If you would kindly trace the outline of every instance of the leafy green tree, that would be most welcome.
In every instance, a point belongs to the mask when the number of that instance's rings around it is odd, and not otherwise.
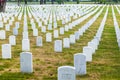
[[[77,1],[77,3],[78,5],[80,1],[79,0],[75,0]]]

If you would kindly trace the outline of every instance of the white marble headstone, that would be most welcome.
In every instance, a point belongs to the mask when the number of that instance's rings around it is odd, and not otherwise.
[[[19,22],[16,22],[15,25],[16,28],[18,29],[20,27]]]
[[[8,24],[6,24],[5,29],[6,31],[10,31],[10,25]]]
[[[64,34],[64,27],[61,27],[60,30],[60,34]]]
[[[75,39],[78,40],[79,40],[80,35],[79,37],[79,31],[76,31],[75,34]]]
[[[52,42],[52,34],[50,33],[46,33],[46,42]]]
[[[62,52],[62,40],[56,40],[54,44],[54,51],[57,52]]]
[[[71,34],[70,37],[70,44],[75,44],[76,40],[75,42],[75,35]]]
[[[18,29],[17,28],[13,28],[13,35],[18,35]]]
[[[58,38],[59,36],[58,30],[54,30],[54,38]]]
[[[14,45],[16,45],[16,37],[14,35],[10,35],[12,36],[9,36],[9,44]]]
[[[6,39],[6,34],[5,30],[0,30],[0,39]]]
[[[28,52],[22,52],[20,55],[20,71],[24,73],[32,73],[33,71],[33,66],[32,57],[32,53]]]
[[[76,75],[85,75],[86,73],[86,56],[85,55],[81,53],[76,53],[78,54],[74,54],[74,65],[76,73]]]
[[[70,66],[61,66],[63,67],[59,67],[58,70],[58,80],[76,80],[75,69],[74,67]]]
[[[67,25],[65,25],[65,31],[68,31],[69,30],[69,26]]]
[[[30,43],[29,39],[23,39],[22,42],[22,51],[30,51]]]
[[[41,35],[40,37],[39,35],[36,39],[36,45],[39,46],[43,46],[42,39]]]
[[[54,28],[57,28],[57,22],[54,23]]]
[[[66,48],[70,48],[70,42],[69,38],[63,38],[63,47]]]
[[[87,47],[83,47],[83,53],[86,57],[86,61],[91,62],[92,60],[92,51],[93,53],[92,49],[93,51],[92,47],[86,46]]]
[[[23,34],[23,39],[28,39],[28,31],[24,31]]]
[[[40,28],[42,26],[42,22],[40,22],[38,24]]]
[[[33,29],[33,36],[38,36],[38,29]]]
[[[48,30],[52,30],[52,24],[48,24]]]
[[[45,32],[44,33],[46,32],[46,27],[44,26],[41,27],[41,32]]]
[[[7,59],[11,58],[11,45],[9,44],[3,44],[2,47],[2,57],[3,59]]]
[[[3,22],[0,22],[0,28],[3,28]]]

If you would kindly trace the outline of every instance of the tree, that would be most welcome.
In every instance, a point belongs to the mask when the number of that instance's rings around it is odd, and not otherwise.
[[[51,0],[51,3],[54,4],[54,0]]]
[[[18,0],[18,6],[20,6],[20,0]]]
[[[6,0],[0,0],[0,12],[5,12],[6,2]]]
[[[43,4],[43,0],[40,0],[40,4]]]
[[[78,5],[80,1],[79,0],[75,0],[77,1],[77,3]]]
[[[64,4],[64,1],[62,0],[57,0],[57,3],[60,4]]]
[[[44,0],[44,4],[46,4],[46,0]]]
[[[27,4],[27,0],[23,0],[25,1],[25,4]]]

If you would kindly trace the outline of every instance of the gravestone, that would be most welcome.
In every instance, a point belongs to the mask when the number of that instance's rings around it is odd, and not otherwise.
[[[78,54],[74,54],[74,65],[76,73],[76,75],[85,75],[86,73],[86,56],[85,55],[81,53],[76,53]]]
[[[17,29],[21,26],[19,26],[19,22],[17,22],[16,21],[15,26]]]
[[[54,51],[57,52],[62,52],[62,40],[56,40],[54,44]]]
[[[2,57],[3,59],[7,59],[11,58],[11,45],[9,44],[3,44],[2,47]]]
[[[33,71],[33,66],[32,57],[32,53],[28,52],[22,52],[20,55],[20,71],[24,73],[32,73]]]
[[[65,20],[63,18],[62,22],[63,26],[65,24]]]
[[[33,29],[33,36],[38,36],[38,29]]]
[[[0,22],[0,28],[3,28],[3,22]]]
[[[58,30],[54,30],[54,38],[58,38],[59,36]]]
[[[78,40],[79,40],[80,35],[79,37],[79,31],[76,31],[75,34],[75,39]]]
[[[10,35],[12,36],[9,36],[9,44],[14,45],[16,45],[16,37],[14,35]]]
[[[70,48],[70,42],[69,38],[63,38],[63,48]]]
[[[86,61],[91,62],[92,60],[92,54],[93,50],[92,52],[92,47],[86,46],[87,47],[83,47],[83,53],[86,57]]]
[[[72,29],[73,27],[70,23],[69,25],[69,29]]]
[[[57,28],[57,22],[54,23],[54,28]]]
[[[52,42],[52,34],[50,33],[46,33],[46,42]]]
[[[36,24],[34,23],[30,24],[33,26],[31,26],[33,30],[36,28]]]
[[[24,31],[23,34],[23,39],[28,39],[28,31]]]
[[[8,23],[5,27],[5,29],[6,31],[10,31],[10,25]]]
[[[0,39],[6,39],[6,34],[5,30],[0,30]]]
[[[30,51],[30,43],[29,39],[23,39],[22,42],[22,51]]]
[[[42,22],[38,21],[40,22],[38,24],[40,28],[42,26]]]
[[[68,31],[69,29],[68,25],[65,25],[65,31]]]
[[[39,35],[36,39],[36,45],[39,46],[43,46],[42,41],[42,37],[40,36]]]
[[[97,45],[93,42],[88,42],[88,46],[92,47],[93,51],[94,54],[96,52],[94,51],[98,48]]]
[[[52,30],[52,24],[48,24],[48,30]]]
[[[58,70],[58,80],[76,80],[75,69],[74,67],[70,66],[61,66],[63,67],[59,67]]]
[[[13,28],[13,35],[18,35],[18,29],[17,28]]]
[[[75,42],[75,35],[71,34],[70,37],[70,44],[75,44],[76,40]]]
[[[11,20],[9,20],[9,25],[12,25],[13,23],[13,21]]]
[[[4,23],[7,23],[7,19],[5,17],[3,20]]]
[[[41,32],[45,33],[46,31],[46,27],[44,26],[41,27]]]
[[[61,27],[60,30],[60,34],[62,34],[63,36],[64,32],[64,27]]]

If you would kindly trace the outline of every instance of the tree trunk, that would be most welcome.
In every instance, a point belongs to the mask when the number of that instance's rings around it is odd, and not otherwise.
[[[0,3],[0,12],[5,12],[6,4],[6,0],[1,0]]]
[[[25,4],[27,4],[27,0],[23,0],[25,1]]]
[[[20,6],[20,0],[18,0],[18,6]]]
[[[54,0],[51,0],[51,3],[54,4]]]
[[[40,4],[43,4],[43,0],[40,0]]]
[[[46,4],[46,0],[44,0],[44,4]]]

